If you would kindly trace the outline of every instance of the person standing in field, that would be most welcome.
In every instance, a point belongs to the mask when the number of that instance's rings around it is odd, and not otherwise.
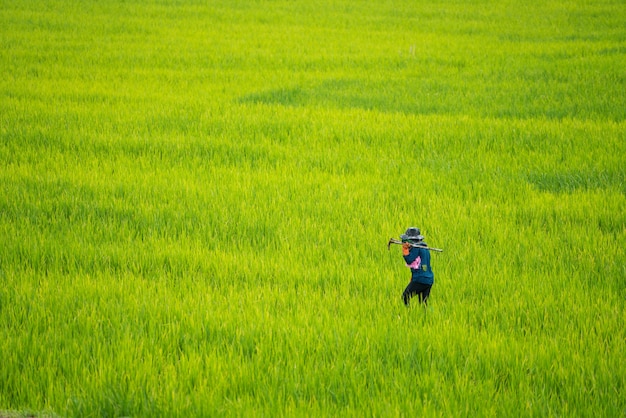
[[[426,248],[420,246],[427,247],[419,228],[410,227],[401,235],[403,256],[407,266],[411,271],[411,280],[403,292],[402,297],[405,305],[408,307],[412,297],[418,296],[419,302],[427,306],[427,301],[429,297],[431,288],[434,282],[434,275],[431,268],[430,257],[430,251]]]

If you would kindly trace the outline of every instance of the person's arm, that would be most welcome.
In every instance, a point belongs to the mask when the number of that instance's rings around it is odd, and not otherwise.
[[[419,269],[421,262],[420,251],[418,248],[412,247],[406,242],[403,246],[403,256],[406,263],[409,268],[414,269]]]

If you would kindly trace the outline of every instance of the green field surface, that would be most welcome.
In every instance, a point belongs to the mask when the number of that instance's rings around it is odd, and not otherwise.
[[[211,417],[215,416],[484,417],[626,417],[626,9],[622,0],[493,1],[167,0],[0,0],[0,417]],[[428,307],[403,305],[401,295],[410,278],[399,247],[386,244],[412,226],[420,227],[429,245],[445,250],[431,255],[435,279]]]

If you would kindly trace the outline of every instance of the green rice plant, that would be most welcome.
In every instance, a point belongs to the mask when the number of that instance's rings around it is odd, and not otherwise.
[[[623,8],[619,2],[470,2],[300,2],[100,1],[1,2],[0,21],[0,275],[0,416],[591,416],[623,416],[626,262],[623,244],[626,233]],[[445,251],[433,255],[435,281],[429,307],[404,307],[400,297],[409,275],[397,248],[385,249],[387,240],[414,225],[421,228],[429,244]]]

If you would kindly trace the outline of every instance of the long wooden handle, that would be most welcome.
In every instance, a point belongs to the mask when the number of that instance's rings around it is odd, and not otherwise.
[[[443,249],[429,247],[422,245],[414,243],[408,243],[410,246],[418,248],[422,248],[438,252],[443,252]],[[389,242],[388,243],[388,250],[390,249],[390,245],[393,244],[401,245],[404,244],[402,241],[394,239],[395,238],[390,238]]]

